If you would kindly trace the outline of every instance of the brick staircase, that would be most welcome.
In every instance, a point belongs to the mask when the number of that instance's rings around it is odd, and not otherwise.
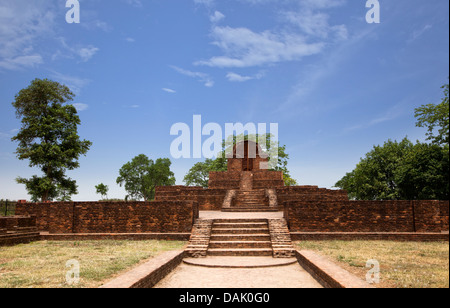
[[[210,256],[244,256],[248,257],[267,256],[271,256],[277,258],[289,258],[294,256],[294,251],[287,226],[284,219],[218,219],[214,220],[198,220],[195,224],[189,245],[186,251],[187,257],[196,258]]]
[[[213,220],[204,220],[198,219],[194,225],[192,231],[188,247],[186,248],[185,252],[188,257],[193,258],[206,257],[208,249],[210,239]]]
[[[228,191],[222,207],[222,212],[275,212],[281,210],[277,205],[276,194],[276,190],[257,189],[253,189],[253,178],[254,176],[252,172],[242,172],[240,182],[240,190],[232,190]]]
[[[239,220],[227,219],[214,220],[208,251],[208,256],[272,256],[273,252],[270,235],[268,221],[264,219],[243,219]]]
[[[242,172],[240,182],[240,188],[241,190],[248,191],[253,189],[253,173],[251,172]]]
[[[263,189],[258,189],[254,190],[240,190],[235,192],[234,202],[232,207],[226,207],[222,208],[222,212],[275,212],[281,210],[277,207],[270,207],[268,197],[266,197],[266,191]]]

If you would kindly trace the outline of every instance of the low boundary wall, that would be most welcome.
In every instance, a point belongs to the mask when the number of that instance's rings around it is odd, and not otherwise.
[[[390,233],[440,233],[449,231],[449,201],[288,201],[284,203],[285,207],[285,217],[288,222],[289,226],[291,232],[319,232]]]
[[[195,220],[199,217],[198,203],[191,201],[166,201],[156,202],[67,202],[18,204],[16,211],[17,215],[36,216],[36,225],[39,231],[46,231],[52,234],[81,233],[151,233],[190,233]]]

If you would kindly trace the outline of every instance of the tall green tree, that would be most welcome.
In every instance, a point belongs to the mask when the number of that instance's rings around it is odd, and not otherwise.
[[[102,183],[98,184],[100,185],[95,186],[96,190],[96,193],[101,195],[103,200],[107,198],[107,194],[109,190],[109,187],[106,185]]]
[[[401,162],[396,173],[396,178],[401,198],[407,200],[449,200],[449,151],[448,144],[442,147],[436,144],[417,143],[412,150],[407,153]]]
[[[444,92],[444,97],[440,104],[430,104],[424,105],[420,107],[415,110],[415,116],[417,119],[416,125],[419,127],[424,127],[428,129],[427,135],[429,140],[436,144],[441,145],[449,145],[449,84],[445,84],[442,88]]]
[[[214,160],[210,159],[206,159],[205,162],[200,162],[195,164],[189,171],[184,178],[184,181],[187,186],[195,186],[207,188],[209,184],[209,172],[214,170],[213,169],[213,164]]]
[[[158,186],[168,186],[175,185],[176,179],[175,181],[174,173],[170,170],[171,162],[168,158],[162,158],[158,159],[154,162],[145,155],[141,154],[132,159],[132,161],[125,164],[119,171],[119,176],[116,181],[119,185],[124,187],[128,194],[126,199],[144,200],[146,201],[153,200],[155,196],[155,188]]]
[[[396,179],[396,173],[399,167],[400,163],[404,158],[413,148],[413,144],[406,138],[400,142],[388,140],[383,146],[376,146],[361,160],[353,171],[347,174],[339,181],[334,186],[348,191],[350,199],[367,200],[397,200],[401,198]]]
[[[388,141],[382,146],[375,146],[360,162],[354,170],[337,182],[335,186],[348,191],[350,198],[361,200],[447,200],[449,193],[449,165],[448,146],[443,147],[433,144],[418,143],[414,144],[406,138],[400,142]]]
[[[31,179],[17,178],[17,183],[24,184],[33,201],[59,200],[64,201],[70,200],[70,196],[77,194],[77,188],[76,181],[66,177],[66,171],[75,169],[79,167],[79,157],[87,153],[92,143],[86,140],[80,140],[78,133],[78,127],[81,123],[80,119],[74,106],[66,103],[73,100],[75,96],[68,87],[47,79],[36,79],[31,82],[30,86],[22,90],[15,96],[15,101],[11,104],[15,107],[17,119],[21,119],[22,126],[18,134],[11,139],[19,143],[16,152],[18,159],[23,160],[29,160],[29,167],[37,167],[43,172],[42,176],[34,175]]]

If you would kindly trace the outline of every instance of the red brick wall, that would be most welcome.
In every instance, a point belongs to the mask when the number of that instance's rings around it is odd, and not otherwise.
[[[26,216],[35,215],[37,218],[36,222],[36,226],[38,230],[49,231],[49,210],[51,206],[51,203],[47,203],[43,204],[39,203],[25,203],[23,204],[17,204],[16,210],[16,214]]]
[[[449,231],[449,201],[411,201],[414,207],[415,223],[415,227],[418,232],[424,232]]]
[[[239,171],[229,171],[227,172],[210,172],[209,175],[209,189],[221,189],[236,190],[240,188],[241,172]]]
[[[177,202],[166,201],[162,202],[75,202],[28,204],[18,205],[16,211],[22,215],[36,215],[38,229],[42,231],[48,231],[51,233],[147,233],[169,233],[190,232],[192,228],[194,220],[198,217],[198,207],[197,203],[191,201],[185,202]]]
[[[347,192],[342,190],[332,190],[328,189],[320,188],[316,186],[293,186],[291,187],[277,188],[278,203],[281,205],[285,202],[292,201],[349,201]]]
[[[196,187],[176,186],[171,187],[156,187],[155,201],[175,201],[180,200],[197,202],[200,210],[205,211],[213,210],[220,211],[222,207],[225,197],[227,190],[225,189],[205,189]]]
[[[285,215],[292,232],[435,232],[448,231],[448,212],[449,202],[431,201],[311,201],[287,201],[285,204]]]
[[[36,226],[36,218],[34,217],[12,216],[9,217],[0,217],[0,229],[5,229],[9,231],[13,231],[17,228],[15,227],[23,228],[32,227]]]

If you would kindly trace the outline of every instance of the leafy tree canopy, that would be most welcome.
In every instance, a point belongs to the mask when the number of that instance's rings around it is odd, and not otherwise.
[[[101,195],[103,199],[107,197],[108,190],[109,192],[109,187],[106,185],[102,183],[98,184],[100,185],[95,186],[96,190],[96,193]]]
[[[444,91],[444,97],[440,104],[432,104],[424,105],[419,108],[415,109],[415,116],[417,119],[416,125],[419,127],[426,127],[428,130],[427,135],[429,140],[436,144],[441,145],[445,144],[449,145],[449,84],[445,84],[442,88]]]
[[[448,200],[449,190],[449,165],[448,146],[442,147],[437,145],[420,143],[414,144],[406,138],[400,142],[388,140],[383,146],[375,146],[360,162],[354,170],[342,178],[335,186],[348,191],[350,198],[361,200]]]
[[[176,179],[175,181],[174,173],[170,170],[171,162],[168,158],[162,158],[158,159],[154,162],[145,155],[141,154],[132,159],[132,161],[123,165],[119,172],[119,176],[116,181],[119,185],[124,187],[128,194],[126,199],[144,200],[146,201],[153,200],[155,196],[155,188],[158,186],[168,186],[175,185]]]
[[[16,152],[18,159],[23,160],[29,160],[29,167],[38,167],[44,174],[40,177],[36,175],[29,179],[17,178],[17,183],[24,184],[33,201],[43,201],[52,200],[69,201],[71,195],[77,194],[77,182],[65,176],[66,171],[75,169],[79,167],[78,159],[87,153],[92,143],[86,140],[80,140],[77,129],[81,122],[74,106],[66,103],[73,100],[74,95],[68,87],[47,79],[34,79],[28,88],[22,89],[15,97],[15,101],[11,104],[15,107],[17,119],[21,119],[22,126],[18,134],[11,139],[19,143]]]
[[[444,97],[441,103],[437,105],[433,104],[424,105],[414,111],[417,119],[416,126],[428,128],[427,136],[431,144],[418,142],[414,144],[406,138],[400,142],[387,141],[383,146],[377,146],[363,158],[353,171],[345,176],[334,186],[347,190],[350,198],[364,200],[448,200],[449,195],[449,84],[442,86]]]

